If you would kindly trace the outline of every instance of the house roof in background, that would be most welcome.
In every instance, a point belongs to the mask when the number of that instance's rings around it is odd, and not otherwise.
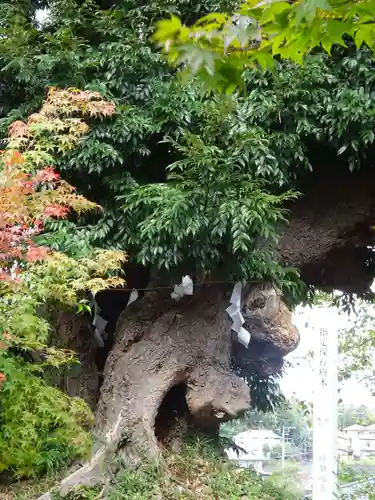
[[[254,439],[283,439],[279,435],[274,432],[274,431],[266,429],[249,429],[240,433],[235,436],[235,439],[247,438]]]
[[[354,431],[365,430],[366,428],[367,427],[358,424],[354,424],[352,425],[347,427],[342,430],[347,431]]]

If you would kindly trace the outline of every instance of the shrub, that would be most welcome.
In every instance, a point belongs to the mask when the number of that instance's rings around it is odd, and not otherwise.
[[[82,400],[75,398],[70,398],[58,390],[47,385],[39,373],[21,359],[11,355],[0,359],[0,369],[6,373],[7,379],[3,385],[1,393],[0,432],[0,470],[7,470],[19,476],[39,475],[45,473],[54,473],[64,465],[71,463],[75,458],[84,456],[89,453],[91,444],[90,436],[86,431],[91,422],[91,414],[89,409]]]

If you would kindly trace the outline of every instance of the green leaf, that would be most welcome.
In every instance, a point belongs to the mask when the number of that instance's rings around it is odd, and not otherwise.
[[[280,34],[280,35],[273,36],[271,40],[272,52],[273,55],[276,55],[280,53],[280,48],[284,42],[285,40],[285,36],[284,34]]]
[[[153,40],[161,42],[165,42],[169,39],[174,37],[182,28],[182,24],[180,20],[177,16],[172,15],[170,20],[161,20],[156,23],[156,30],[153,36]]]
[[[254,57],[263,70],[265,71],[269,69],[273,69],[275,65],[275,61],[271,54],[267,52],[261,52],[259,51],[254,54]]]
[[[350,35],[353,30],[353,28],[350,24],[335,20],[328,20],[326,24],[326,30],[328,38],[330,38],[332,42],[346,47],[346,45],[342,38],[345,35]]]
[[[342,146],[341,146],[338,151],[337,154],[339,155],[343,154],[346,150],[348,146],[347,144]]]
[[[264,8],[262,15],[259,21],[260,25],[263,25],[274,20],[277,16],[283,13],[285,13],[291,9],[291,5],[290,4],[286,2],[281,1],[279,2],[275,2],[268,5]]]
[[[319,9],[323,11],[330,12],[332,9],[332,7],[328,0],[303,0],[298,6],[298,19],[297,24],[303,19],[307,19],[305,20],[310,24],[313,22],[316,15],[317,10]]]
[[[333,41],[329,38],[327,37],[322,39],[321,44],[325,51],[330,55],[331,55],[331,48],[332,50]]]
[[[358,29],[355,34],[354,39],[357,48],[360,48],[363,43],[367,45],[368,47],[373,48],[374,46],[374,38],[375,30],[373,25],[363,25],[358,28]]]
[[[200,27],[204,26],[205,28],[209,30],[217,27],[227,23],[229,19],[229,18],[228,14],[214,12],[206,15],[201,18],[196,22],[194,26]]]

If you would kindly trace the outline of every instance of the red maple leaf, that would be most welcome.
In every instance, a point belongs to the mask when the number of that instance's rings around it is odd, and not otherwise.
[[[23,163],[24,163],[24,159],[22,155],[18,151],[14,151],[9,158],[6,158],[6,165],[10,166],[11,165],[19,165]]]
[[[27,124],[20,120],[17,120],[10,125],[8,129],[8,134],[10,138],[20,137],[24,137],[27,133],[28,129]]]
[[[64,218],[69,212],[69,208],[63,205],[57,204],[52,204],[46,206],[43,213],[45,217],[51,217]]]
[[[36,246],[32,245],[34,246],[29,246],[26,253],[26,260],[29,262],[41,261],[42,260],[47,256],[47,250],[45,247],[37,246]]]
[[[12,278],[10,273],[4,270],[0,270],[0,281],[4,281],[7,282],[12,281]]]
[[[48,183],[60,180],[60,176],[57,172],[56,173],[52,167],[45,167],[45,168],[36,172],[36,181],[42,183],[46,182],[47,183]]]
[[[29,180],[23,182],[23,186],[25,194],[31,194],[35,189],[35,185],[33,181]]]

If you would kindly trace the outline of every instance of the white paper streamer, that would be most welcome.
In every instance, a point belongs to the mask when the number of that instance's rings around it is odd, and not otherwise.
[[[175,285],[174,288],[173,292],[171,293],[171,297],[175,300],[179,300],[186,295],[193,295],[193,293],[194,287],[193,282],[190,276],[186,275],[187,276],[184,276],[180,285]]]
[[[242,326],[238,334],[238,341],[242,344],[247,348],[248,348],[251,337],[250,333],[244,328]]]
[[[105,330],[106,326],[108,322],[102,317],[98,314],[96,314],[93,319],[93,323],[92,323],[95,329],[95,337],[99,346],[102,347],[104,346]]]
[[[108,322],[100,316],[100,309],[93,295],[90,305],[94,311],[94,315],[92,323],[94,330],[94,335],[96,342],[99,347],[104,347],[104,341],[103,339],[106,326]]]
[[[129,299],[126,307],[130,305],[132,303],[138,299],[139,295],[137,290],[135,289],[133,289],[129,297]]]
[[[230,303],[238,308],[240,308],[241,304],[242,290],[242,284],[239,282],[237,282],[234,286],[230,300]]]
[[[226,310],[233,322],[231,329],[237,333],[237,340],[247,348],[248,348],[251,337],[250,333],[242,326],[245,322],[245,321],[241,313],[241,311],[242,283],[238,282],[234,286],[230,301],[231,304]]]
[[[93,294],[91,299],[90,306],[93,311],[93,319],[92,324],[94,331],[94,335],[96,342],[99,347],[104,347],[104,340],[107,335],[105,330],[108,323],[108,321],[103,318],[100,314],[101,310],[96,301]],[[130,305],[130,304],[138,299],[139,295],[137,290],[133,289],[129,297],[126,307]]]

